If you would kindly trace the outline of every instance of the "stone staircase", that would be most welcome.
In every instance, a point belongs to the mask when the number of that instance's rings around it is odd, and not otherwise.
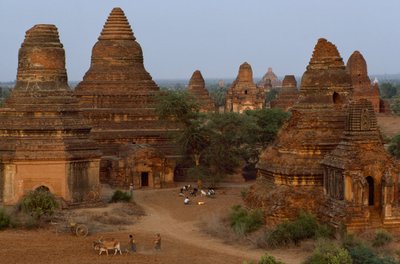
[[[375,229],[382,228],[382,221],[381,216],[379,211],[375,209],[371,209],[370,212],[370,216],[368,229]]]

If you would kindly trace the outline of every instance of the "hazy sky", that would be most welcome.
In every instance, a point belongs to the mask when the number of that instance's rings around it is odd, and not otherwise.
[[[388,73],[400,73],[400,0],[394,0],[239,0],[64,0],[0,0],[0,81],[14,80],[16,75],[18,50],[24,38],[26,30],[39,23],[55,24],[59,28],[60,37],[66,51],[66,60],[69,80],[80,81],[89,67],[91,51],[112,8],[118,6],[123,9],[143,50],[145,66],[154,79],[169,78],[179,78],[188,79],[195,69],[201,70],[205,78],[235,77],[240,64],[246,61],[252,65],[254,76],[262,76],[270,66],[280,76],[287,74],[302,75],[307,65],[318,37],[323,37],[336,44],[345,62],[354,50],[359,50],[367,60],[369,73],[381,74]]]

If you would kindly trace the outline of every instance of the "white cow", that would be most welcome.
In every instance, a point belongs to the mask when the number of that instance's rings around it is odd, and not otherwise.
[[[119,252],[121,256],[122,254],[120,247],[120,242],[112,238],[113,239],[102,239],[102,238],[98,240],[93,242],[93,246],[95,250],[99,250],[99,255],[100,255],[104,252],[106,252],[107,257],[108,255],[108,250],[114,250],[114,254],[112,255],[116,255]]]

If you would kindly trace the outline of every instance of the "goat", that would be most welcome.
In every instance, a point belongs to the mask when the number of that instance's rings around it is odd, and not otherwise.
[[[94,250],[99,250],[99,255],[100,255],[104,252],[106,252],[107,257],[108,255],[108,250],[110,250],[114,249],[114,254],[112,255],[116,255],[119,252],[121,256],[122,254],[120,247],[120,242],[112,238],[113,239],[108,239],[104,240],[101,238],[98,240],[93,242],[93,246]]]
[[[189,184],[190,185],[186,185],[181,188],[181,190],[185,191],[189,191],[191,189],[191,185]]]

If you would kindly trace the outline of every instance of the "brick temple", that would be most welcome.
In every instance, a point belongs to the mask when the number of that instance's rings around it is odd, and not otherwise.
[[[265,88],[269,89],[274,88],[280,88],[281,86],[281,82],[273,71],[272,67],[269,67],[267,71],[260,81],[258,82],[257,86],[261,88]]]
[[[189,94],[191,94],[199,103],[201,112],[215,112],[216,108],[215,104],[211,98],[208,91],[205,86],[205,82],[203,77],[200,71],[196,70],[192,75],[192,76],[189,82],[188,89]]]
[[[334,150],[327,155],[321,163],[324,170],[324,191],[328,199],[324,205],[327,210],[321,210],[323,217],[335,227],[345,224],[348,230],[372,227],[376,228],[400,226],[400,208],[398,204],[398,175],[399,169],[390,155],[384,148],[381,135],[378,126],[373,105],[368,99],[362,99],[352,102],[348,107],[345,129],[340,142]]]
[[[77,101],[67,83],[67,73],[65,67],[65,54],[63,46],[60,42],[57,28],[53,25],[36,25],[27,31],[23,42],[19,51],[17,81],[10,97],[6,102],[5,107],[0,109],[0,200],[5,204],[15,204],[27,191],[43,188],[62,198],[68,202],[80,201],[94,188],[99,184],[99,173],[100,153],[97,143],[89,139],[90,127],[84,120]]]
[[[287,111],[291,109],[297,101],[299,97],[299,91],[297,88],[297,82],[294,75],[286,75],[283,80],[282,83],[282,87],[280,88],[276,99],[272,100],[270,103],[271,108],[278,108],[282,110]]]
[[[349,230],[383,227],[397,227],[400,223],[397,188],[399,169],[383,146],[372,103],[366,99],[353,100],[352,78],[346,68],[336,46],[324,39],[319,39],[309,64],[302,78],[299,99],[292,109],[292,116],[281,129],[274,144],[262,153],[258,167],[258,181],[253,187],[246,201],[251,205],[264,208],[268,223],[278,223],[285,219],[294,218],[301,209],[314,213],[319,218],[337,228],[344,226]]]
[[[258,88],[255,84],[253,80],[253,74],[251,66],[246,62],[240,65],[239,71],[237,77],[228,90],[226,95],[226,99],[225,112],[236,112],[241,113],[247,110],[261,109],[265,107],[266,91],[264,88]]]
[[[122,9],[114,8],[111,12],[96,43],[93,48],[90,68],[75,89],[75,94],[79,98],[80,106],[86,119],[92,126],[92,137],[98,142],[103,154],[101,165],[101,181],[118,186],[129,186],[132,182],[136,188],[147,186],[157,187],[156,182],[169,183],[173,182],[173,173],[175,162],[172,157],[171,143],[167,134],[167,124],[160,122],[155,114],[155,94],[160,90],[144,67],[142,50],[134,35],[130,25]],[[135,150],[140,151],[146,146],[158,149],[158,160],[163,162],[155,164],[153,157],[145,158]],[[135,159],[135,155],[141,156],[142,165],[130,168],[126,168],[126,159]],[[127,157],[127,146],[131,146],[129,151],[131,157]],[[138,148],[137,144],[144,144]]]

